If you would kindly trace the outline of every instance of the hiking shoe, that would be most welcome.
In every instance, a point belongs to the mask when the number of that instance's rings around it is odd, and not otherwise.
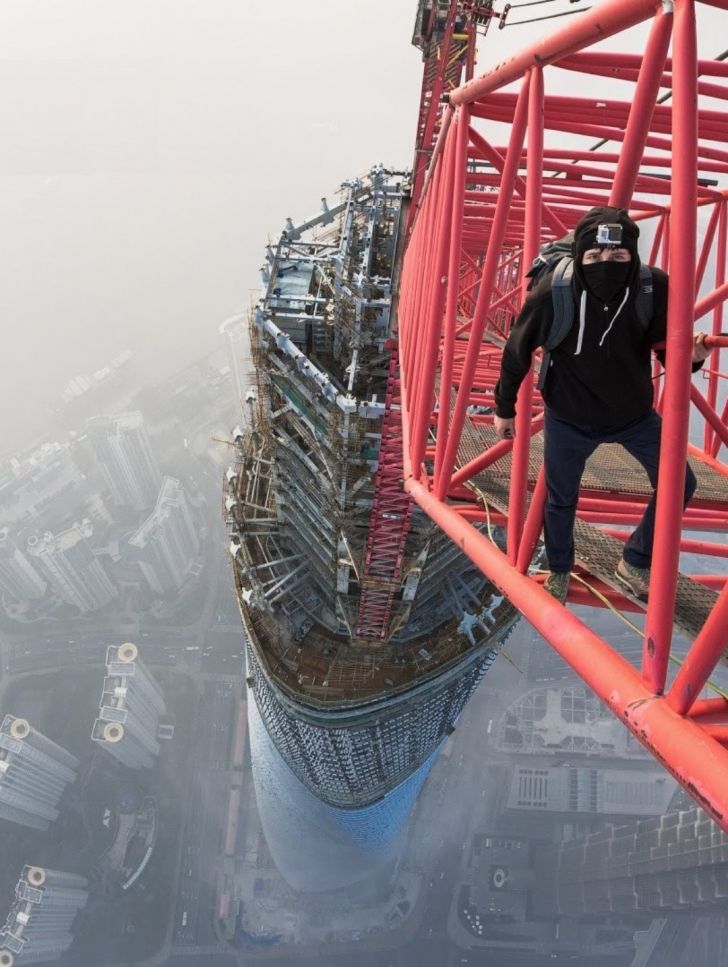
[[[614,573],[617,580],[633,597],[643,601],[647,601],[649,589],[650,575],[650,569],[637,567],[630,564],[622,558],[619,562],[617,567]]]
[[[570,572],[550,572],[544,583],[544,588],[551,596],[562,604],[566,601],[571,577]]]

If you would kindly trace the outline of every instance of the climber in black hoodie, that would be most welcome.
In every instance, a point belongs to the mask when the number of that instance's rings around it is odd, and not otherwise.
[[[545,404],[544,459],[547,488],[544,528],[546,554],[550,570],[544,586],[556,599],[565,601],[574,559],[573,529],[579,488],[586,460],[601,443],[620,443],[644,468],[654,489],[657,484],[661,421],[653,406],[651,347],[666,338],[668,276],[660,270],[651,267],[645,283],[637,247],[639,229],[623,208],[600,207],[590,210],[575,227],[572,281],[573,323],[561,343],[550,351],[542,392]],[[529,295],[509,335],[502,358],[500,378],[495,390],[496,404],[495,428],[502,439],[515,433],[515,403],[519,387],[530,367],[533,351],[546,343],[555,321],[551,274],[541,279]],[[640,523],[625,545],[615,576],[632,595],[646,600],[654,534],[655,496],[654,492]],[[704,345],[705,333],[695,333],[693,351],[694,369],[698,368],[711,351]],[[650,288],[650,318],[646,320],[637,299],[641,288]],[[685,503],[691,498],[697,484],[690,467],[686,468]],[[659,359],[664,363],[664,351],[656,351]]]

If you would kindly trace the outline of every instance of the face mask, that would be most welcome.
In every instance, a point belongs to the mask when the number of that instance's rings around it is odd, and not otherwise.
[[[632,266],[630,262],[619,262],[604,261],[581,266],[587,286],[594,296],[605,302],[611,301],[623,293],[630,275]]]

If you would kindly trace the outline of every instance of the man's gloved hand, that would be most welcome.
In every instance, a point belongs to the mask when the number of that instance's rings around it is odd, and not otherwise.
[[[496,415],[494,418],[494,426],[499,438],[504,439],[511,439],[515,437],[515,418],[502,418]]]
[[[692,361],[695,363],[704,361],[709,356],[711,349],[705,345],[705,339],[708,333],[700,332],[694,333],[693,342],[693,346]]]

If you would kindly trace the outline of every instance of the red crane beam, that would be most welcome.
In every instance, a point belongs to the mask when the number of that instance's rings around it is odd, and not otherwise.
[[[391,619],[395,598],[402,589],[406,546],[409,533],[412,501],[402,487],[403,463],[400,410],[399,353],[395,350],[391,354],[374,496],[361,578],[356,636],[369,641],[386,641],[392,632]],[[454,0],[442,21],[438,4],[433,5],[422,41],[424,64],[416,138],[415,162],[413,176],[413,198],[420,198],[428,162],[436,155],[436,135],[443,136],[441,98],[459,83],[465,71],[471,71],[474,58],[476,5],[470,4],[467,12]],[[431,349],[435,351],[438,338],[436,319],[443,308],[444,290],[429,294],[429,303],[417,306],[428,311],[432,320]],[[411,385],[429,385],[435,368],[426,362],[428,357],[421,355],[417,357],[418,370],[424,368]],[[434,268],[444,270],[448,253],[441,247]],[[429,252],[419,271],[433,271],[433,256]],[[432,212],[439,225],[450,218],[433,205]],[[432,397],[428,404],[424,397],[421,402],[422,421],[427,423],[426,408],[432,409]],[[418,205],[412,204],[409,217],[414,218]],[[451,162],[454,171],[454,146],[450,150]],[[462,165],[462,152],[457,161]]]
[[[728,66],[697,47],[696,0],[676,0],[672,8],[651,0],[602,0],[561,29],[452,92],[421,193],[414,198],[415,217],[402,270],[399,309],[404,487],[419,505],[503,591],[550,644],[713,817],[728,831],[728,701],[699,697],[719,662],[724,661],[728,631],[728,587],[723,573],[696,577],[702,587],[716,589],[674,682],[669,674],[680,552],[707,555],[715,568],[727,556],[723,543],[686,536],[684,529],[725,534],[728,522],[726,373],[721,370],[724,306],[728,296],[728,190],[724,181],[728,159]],[[584,587],[573,587],[565,607],[544,592],[541,577],[528,573],[542,525],[545,482],[531,477],[532,441],[542,426],[542,404],[531,377],[520,386],[515,440],[496,441],[488,412],[469,417],[473,405],[490,407],[504,337],[525,293],[522,276],[543,239],[561,236],[593,204],[626,206],[640,222],[651,250],[648,261],[670,270],[665,372],[656,366],[656,394],[663,424],[655,545],[640,667],[634,667],[572,613],[571,603],[595,603]],[[623,541],[621,526],[639,521],[645,500],[629,492],[607,493],[583,489],[578,516]],[[482,481],[506,461],[508,548],[504,554],[475,526],[505,508],[503,494],[490,495]],[[549,90],[559,66],[584,76],[583,91],[598,73],[611,78],[605,99],[568,96]],[[682,511],[684,468],[688,454],[714,476],[715,489]],[[706,319],[713,353],[694,383],[690,364],[695,321]],[[621,53],[622,35],[643,22],[652,24],[641,54]],[[637,608],[596,578],[588,579],[622,610]],[[618,150],[588,146],[594,136],[618,143]],[[592,51],[591,45],[612,37],[616,52]],[[508,145],[502,147],[503,123],[509,127]],[[472,455],[475,431],[482,453]]]

